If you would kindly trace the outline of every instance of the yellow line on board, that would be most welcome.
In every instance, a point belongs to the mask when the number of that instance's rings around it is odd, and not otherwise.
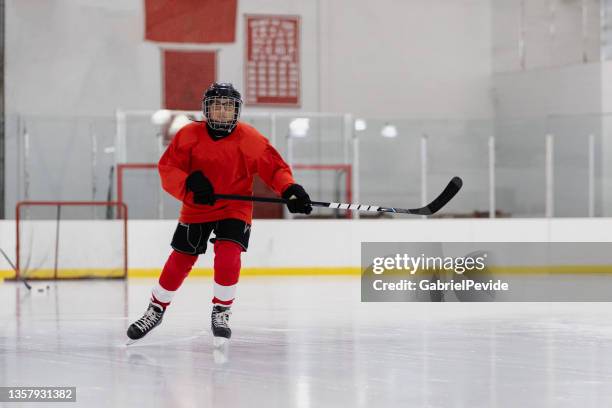
[[[612,274],[612,265],[552,265],[550,266],[503,266],[491,267],[483,272],[477,272],[474,274],[513,275],[548,275],[589,274]],[[360,276],[362,270],[358,267],[258,267],[254,268],[242,268],[240,276],[316,276],[335,275]],[[101,268],[84,268],[82,269],[59,269],[58,278],[98,277],[100,278],[121,277],[122,270]],[[128,278],[158,278],[161,273],[161,268],[133,268],[128,271]],[[26,277],[36,279],[52,279],[54,275],[53,269],[29,271]],[[190,276],[201,277],[209,277],[213,275],[213,268],[195,268],[191,271]],[[13,279],[15,275],[14,270],[0,270],[0,279]],[[401,271],[389,271],[389,274],[396,274]]]
[[[554,265],[550,266],[514,266],[490,267],[486,273],[497,274],[509,274],[536,275],[549,274],[553,275],[564,274],[612,274],[612,265]],[[357,267],[258,267],[256,268],[243,268],[240,273],[241,276],[307,276],[344,275],[361,276],[361,268]],[[133,278],[145,278],[158,277],[161,273],[161,269],[155,268],[133,268],[128,271],[128,277]],[[213,275],[213,268],[194,268],[189,275],[193,277],[209,277]]]
[[[279,267],[273,268],[243,268],[240,272],[240,276],[307,276],[330,275],[352,275],[359,276],[361,272],[360,267],[332,267],[328,268],[322,267],[298,267],[300,268],[291,267],[285,268]],[[135,268],[128,271],[128,277],[133,278],[143,278],[158,277],[161,273],[161,269],[154,268],[146,269]],[[194,277],[194,276],[209,277],[213,275],[213,268],[195,268],[191,271],[189,276]]]
[[[57,269],[57,278],[81,278],[85,277],[92,278],[113,278],[122,277],[123,273],[123,269],[109,268],[77,268],[73,269]],[[25,274],[26,279],[54,279],[55,275],[54,269],[48,268],[40,269],[29,271]],[[6,270],[4,271],[0,271],[0,277],[8,278],[15,278],[15,272],[11,270]]]
[[[361,272],[359,267],[289,267],[285,268],[281,267],[275,267],[273,268],[244,268],[240,271],[241,276],[307,276],[330,275],[352,275],[359,276]],[[59,269],[56,275],[60,278],[93,277],[117,277],[121,276],[122,271],[115,269],[92,268],[88,269]],[[128,278],[146,278],[159,277],[161,273],[161,268],[132,268],[128,270]],[[54,273],[53,269],[41,269],[34,271],[29,271],[26,277],[34,279],[53,279]],[[190,276],[194,276],[209,277],[213,275],[213,268],[195,268],[190,272]],[[11,270],[0,270],[0,278],[15,278],[15,273]]]

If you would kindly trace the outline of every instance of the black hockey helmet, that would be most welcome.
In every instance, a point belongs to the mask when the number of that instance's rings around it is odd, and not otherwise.
[[[239,118],[242,104],[242,100],[240,92],[230,83],[214,82],[205,92],[202,101],[202,108],[204,116],[210,129],[228,134],[231,133],[236,126]],[[220,121],[219,117],[213,118],[211,114],[213,109],[222,109],[226,112],[233,108],[233,114],[231,118],[224,118]]]

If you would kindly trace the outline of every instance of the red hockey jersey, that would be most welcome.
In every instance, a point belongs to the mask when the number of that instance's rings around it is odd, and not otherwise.
[[[254,128],[240,121],[229,136],[216,140],[209,136],[205,123],[195,122],[184,127],[177,133],[159,161],[158,166],[163,189],[183,203],[178,221],[186,223],[196,223],[214,221],[227,218],[234,218],[242,220],[250,224],[252,219],[252,203],[243,201],[219,200],[213,206],[194,204],[193,193],[186,190],[185,181],[189,174],[199,169],[212,183],[215,193],[226,194],[252,195],[253,178],[256,173],[272,189],[280,195],[294,181],[290,168],[264,136]]]

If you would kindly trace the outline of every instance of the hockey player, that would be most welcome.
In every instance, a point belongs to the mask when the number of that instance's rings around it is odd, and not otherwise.
[[[188,124],[177,133],[159,161],[158,167],[163,189],[182,202],[179,221],[171,242],[172,251],[164,267],[158,282],[153,288],[149,305],[144,315],[128,328],[127,335],[133,341],[141,338],[161,323],[165,310],[200,255],[206,253],[209,236],[214,232],[215,237],[209,241],[214,245],[214,284],[212,304],[211,325],[216,345],[222,344],[232,336],[229,324],[230,309],[235,296],[241,265],[241,252],[247,251],[252,220],[252,203],[243,201],[216,200],[215,194],[229,194],[252,195],[253,178],[256,173],[271,188],[288,201],[289,212],[309,214],[312,210],[309,197],[303,187],[295,183],[290,168],[278,153],[256,129],[239,121],[242,102],[240,93],[230,83],[213,83],[205,92],[202,102],[205,121]]]

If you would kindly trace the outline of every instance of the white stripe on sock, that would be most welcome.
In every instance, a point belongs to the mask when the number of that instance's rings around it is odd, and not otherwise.
[[[169,291],[163,288],[158,282],[154,287],[152,291],[153,296],[158,300],[161,302],[165,303],[169,303],[171,302],[174,295],[175,291]]]
[[[220,285],[215,282],[214,284],[213,291],[214,297],[222,301],[229,301],[234,300],[237,287],[237,284],[226,286]]]

